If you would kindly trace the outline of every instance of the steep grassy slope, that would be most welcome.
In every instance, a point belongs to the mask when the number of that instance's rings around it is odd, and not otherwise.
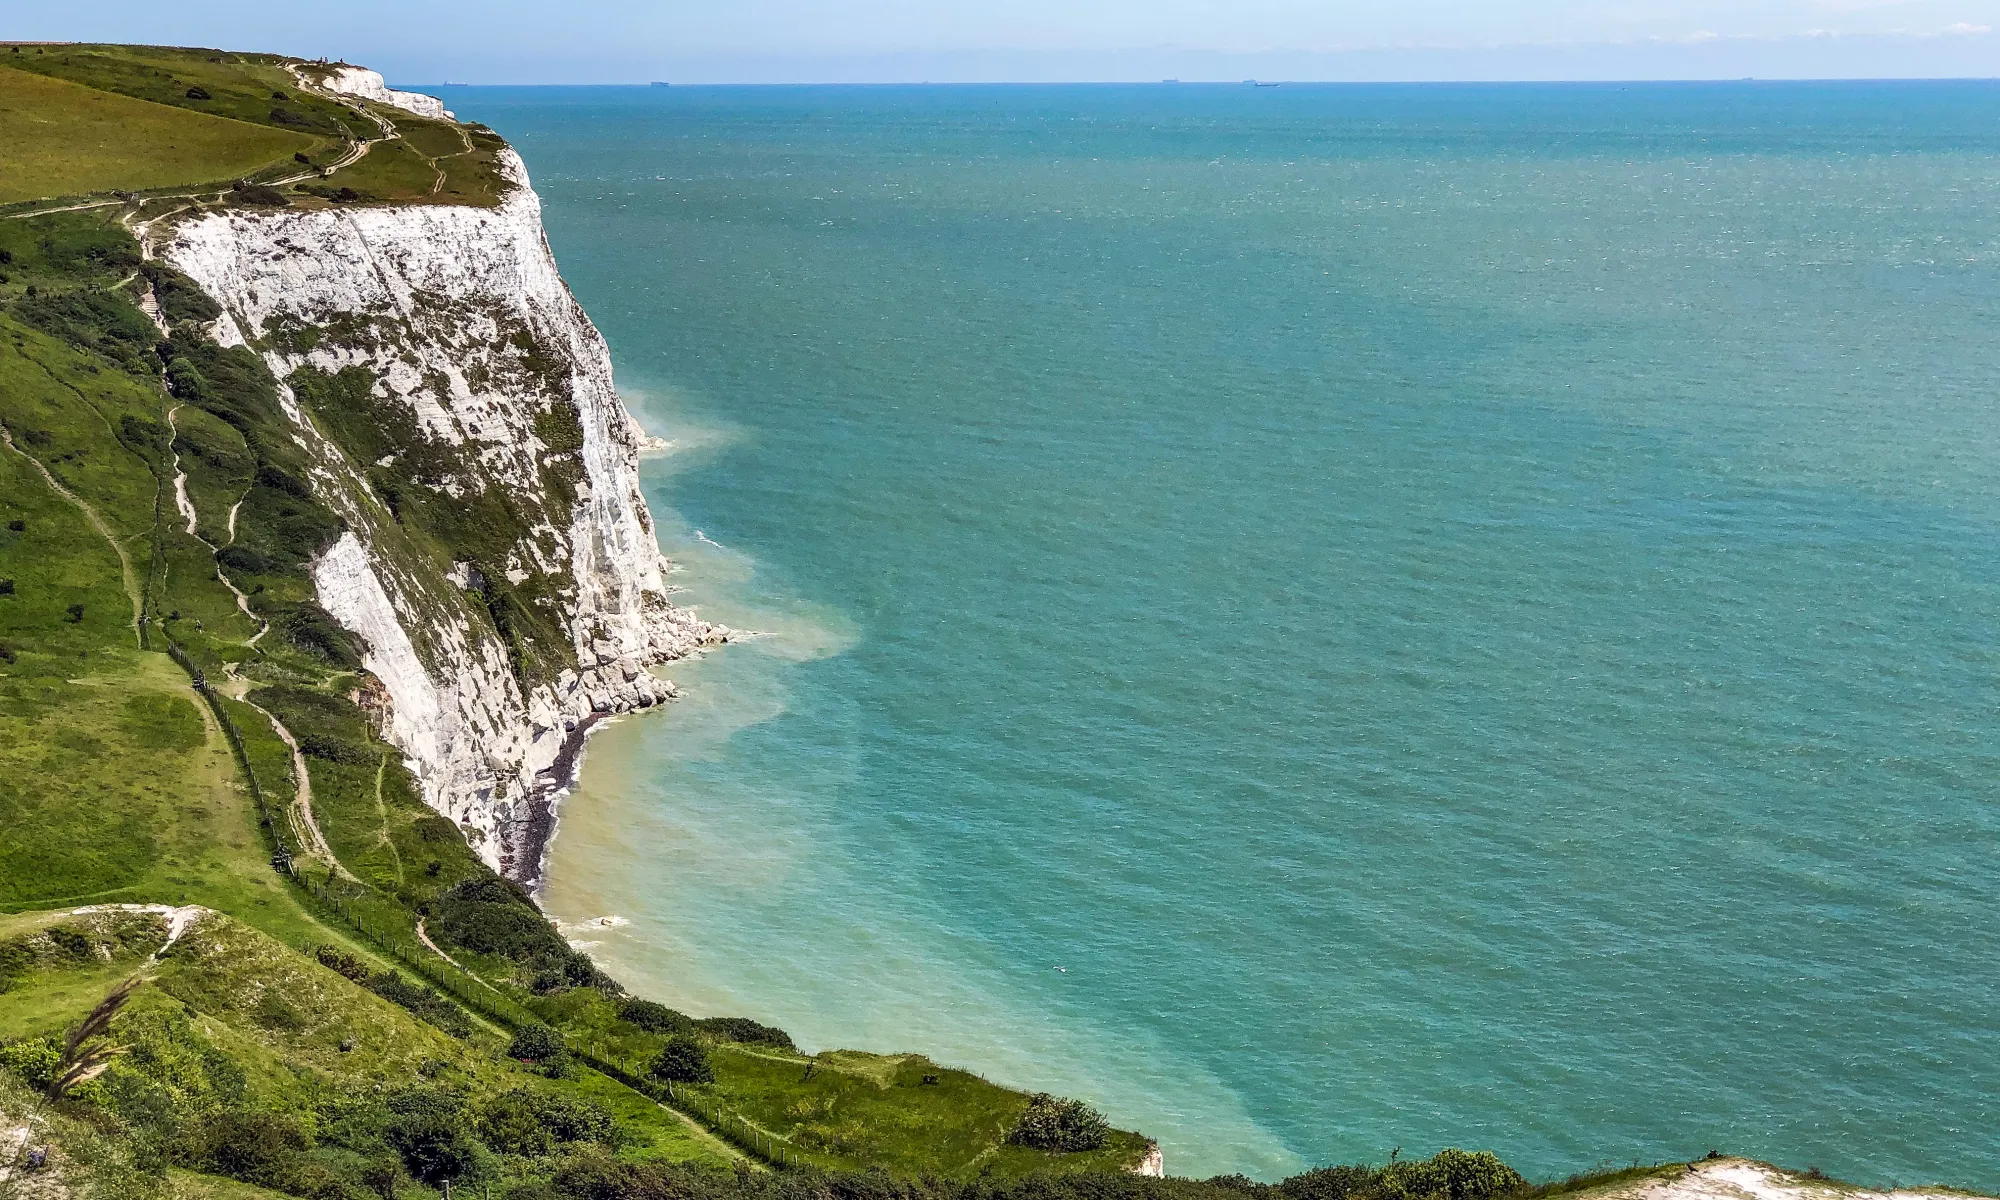
[[[141,190],[210,183],[219,186],[325,145],[325,139],[114,94],[59,79],[9,68],[0,60],[0,154],[0,204],[46,197],[77,196],[114,189]]]

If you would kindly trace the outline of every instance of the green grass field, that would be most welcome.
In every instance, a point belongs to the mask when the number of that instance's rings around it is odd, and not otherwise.
[[[328,144],[321,138],[150,102],[0,65],[0,193],[0,204],[44,198],[83,196],[118,189],[136,191],[226,182]]]

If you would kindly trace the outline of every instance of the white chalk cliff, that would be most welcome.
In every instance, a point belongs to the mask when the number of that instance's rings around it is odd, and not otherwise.
[[[329,68],[319,80],[321,86],[328,90],[390,105],[423,117],[440,120],[451,118],[452,114],[445,109],[442,100],[425,94],[388,88],[381,73],[365,68],[341,65]]]
[[[405,531],[368,472],[387,463],[355,462],[301,399],[282,387],[281,401],[313,463],[313,492],[345,522],[346,531],[312,566],[319,604],[364,641],[363,666],[381,681],[376,707],[385,737],[404,752],[430,805],[459,824],[488,863],[518,879],[535,880],[548,828],[552,768],[592,714],[623,712],[661,702],[672,689],[646,669],[723,635],[669,603],[663,562],[637,482],[641,434],[615,392],[607,346],[559,277],[523,165],[510,149],[499,164],[515,185],[497,208],[445,204],[212,213],[181,222],[160,252],[225,307],[214,336],[256,346],[280,381],[365,371],[378,411],[392,413],[432,461],[449,464],[437,494],[453,498],[500,497],[523,522],[483,568],[530,587],[569,639],[562,669],[521,673],[479,599],[480,566],[442,556]]]

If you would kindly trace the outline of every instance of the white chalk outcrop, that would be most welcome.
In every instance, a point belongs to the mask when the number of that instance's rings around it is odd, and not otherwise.
[[[379,72],[365,68],[341,65],[329,68],[320,78],[320,84],[328,90],[390,105],[423,117],[440,120],[452,117],[439,98],[420,93],[398,90],[387,87],[385,79]]]
[[[1158,1142],[1149,1143],[1147,1150],[1138,1165],[1132,1168],[1132,1173],[1144,1177],[1164,1178],[1165,1174],[1163,1153]]]
[[[368,481],[373,463],[351,461],[287,387],[280,398],[314,464],[313,488],[348,528],[312,569],[320,605],[365,641],[364,666],[382,682],[371,710],[411,764],[429,804],[458,823],[482,858],[515,878],[535,882],[549,829],[551,793],[593,715],[630,711],[667,699],[672,688],[646,669],[725,635],[670,604],[662,559],[637,479],[641,434],[615,392],[607,347],[557,273],[524,168],[510,149],[499,164],[515,185],[497,208],[441,204],[203,215],[180,224],[161,254],[225,306],[216,337],[258,345],[278,379],[359,367],[372,381],[371,401],[405,427],[405,450],[451,465],[439,494],[462,500],[499,497],[524,523],[483,568],[540,589],[568,637],[575,665],[554,673],[517,672],[478,595],[481,568],[419,547]]]

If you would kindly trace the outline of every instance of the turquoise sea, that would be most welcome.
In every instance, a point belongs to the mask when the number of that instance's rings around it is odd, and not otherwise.
[[[1162,1141],[1171,1171],[1277,1177],[1311,1163],[1491,1147],[1532,1175],[1727,1149],[1861,1181],[2000,1183],[2000,85],[1740,85],[444,89],[453,108],[512,138],[532,169],[563,271],[609,339],[634,409],[676,447],[645,470],[686,603],[761,637],[669,671],[687,698],[600,735],[563,817],[545,900],[631,986],[698,1012],[741,1012],[784,1025],[806,1045],[923,1050],[1010,1083],[1079,1095]]]

